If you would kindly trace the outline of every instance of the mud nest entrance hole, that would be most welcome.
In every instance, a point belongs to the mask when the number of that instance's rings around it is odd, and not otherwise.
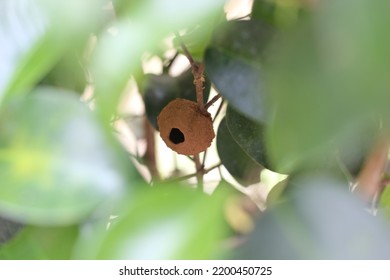
[[[170,132],[169,137],[170,141],[174,143],[175,144],[183,143],[185,140],[184,134],[179,130],[181,129],[176,128],[172,128]]]

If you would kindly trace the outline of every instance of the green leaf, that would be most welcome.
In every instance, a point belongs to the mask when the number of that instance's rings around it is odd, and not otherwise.
[[[268,169],[273,170],[268,161],[266,148],[264,142],[263,138],[264,130],[264,125],[253,121],[247,118],[243,115],[239,113],[230,106],[228,106],[226,114],[226,123],[232,137],[250,157],[261,165]]]
[[[216,26],[225,20],[225,15],[222,9],[215,12],[215,15],[209,16],[206,20],[196,24],[196,26],[188,27],[185,33],[181,35],[179,40],[176,36],[173,40],[173,44],[175,48],[183,54],[184,54],[181,44],[184,44],[187,49],[195,61],[203,61],[205,51],[212,37],[213,32]]]
[[[249,185],[257,183],[260,181],[260,173],[263,167],[260,165],[245,153],[242,149],[233,138],[228,129],[225,117],[221,122],[218,129],[217,138],[217,151],[222,163],[232,176],[240,183],[244,185]]]
[[[97,108],[105,120],[109,120],[116,110],[122,94],[131,75],[137,76],[141,71],[140,63],[141,57],[146,50],[153,52],[160,47],[162,40],[173,31],[177,31],[181,28],[206,20],[213,15],[223,7],[223,0],[214,1],[196,0],[183,2],[178,0],[172,1],[149,0],[135,3],[129,3],[129,5],[118,3],[120,8],[124,9],[122,13],[132,19],[130,20],[124,16],[117,21],[115,26],[117,35],[113,36],[110,34],[105,34],[98,43],[92,62],[91,70],[93,74],[96,85]]]
[[[75,94],[53,88],[38,88],[26,98],[14,100],[0,112],[0,176],[2,180],[2,185],[0,189],[0,214],[22,222],[44,225],[63,225],[80,221],[88,216],[99,206],[102,212],[104,208],[104,204],[124,194],[128,178],[134,175],[134,169],[118,154],[115,143],[97,121],[92,113],[80,102]]]
[[[278,203],[282,202],[284,197],[283,195],[288,184],[288,178],[285,179],[279,182],[274,186],[272,188],[268,194],[267,197],[266,201],[267,207],[269,207],[277,204]]]
[[[100,7],[97,2],[92,0],[82,1],[72,0],[53,3],[47,0],[32,1],[30,0],[5,0],[0,3],[0,44],[2,47],[2,51],[0,55],[1,64],[0,69],[0,100],[6,96],[11,94],[20,93],[30,88],[38,81],[53,67],[63,53],[72,45],[76,44],[81,40],[85,40],[89,34],[96,26],[98,16],[98,12]]]
[[[175,31],[181,28],[186,27],[207,21],[211,17],[223,9],[224,0],[209,1],[207,0],[188,1],[184,2],[179,0],[147,0],[140,2],[131,2],[124,0],[116,0],[115,6],[117,7],[121,15],[128,16],[137,21],[153,29],[157,33],[169,31]]]
[[[348,191],[348,185],[334,178],[324,175],[308,175],[295,180],[294,186],[288,186],[288,200],[278,204],[266,211],[264,215],[258,220],[256,228],[242,248],[235,251],[239,253],[235,256],[240,259],[370,259],[388,259],[390,255],[390,244],[387,239],[390,233],[389,226],[380,217],[376,217],[368,213],[365,208],[365,203]]]
[[[231,230],[229,236],[233,238],[237,237],[237,235],[245,235],[252,231],[254,226],[254,216],[261,214],[259,208],[251,198],[245,194],[244,194],[228,182],[222,179],[217,186],[214,191],[212,195],[224,195],[226,198],[226,202],[224,205],[224,217]],[[225,255],[228,257],[229,252],[227,250]]]
[[[110,228],[106,237],[99,251],[97,258],[102,259],[209,259],[221,257],[221,239],[226,236],[227,228],[223,220],[222,214],[223,196],[209,196],[175,186],[162,186],[139,195],[136,201],[132,204],[127,206]]]
[[[380,196],[378,209],[380,214],[384,216],[387,220],[390,220],[390,189],[388,184]]]
[[[0,246],[0,259],[17,260],[64,260],[71,259],[73,248],[79,232],[78,226],[58,227],[43,227],[27,226],[15,237],[10,242]]]
[[[274,0],[255,0],[253,1],[251,17],[253,19],[259,19],[271,24],[274,24],[276,20],[275,17],[276,12],[277,8],[277,5]]]
[[[12,238],[22,227],[23,225],[14,221],[0,217],[0,247],[1,245],[1,244],[6,242]]]
[[[83,64],[81,58],[79,49],[73,49],[73,50],[66,52],[59,62],[55,65],[53,69],[40,81],[39,85],[45,85],[59,87],[77,92],[81,95],[83,92],[87,84],[86,75]]]
[[[138,2],[122,0],[113,0],[112,2],[115,13],[117,16],[121,17],[132,11],[132,12],[137,11],[137,9],[141,6],[142,2]]]
[[[252,8],[251,19],[258,19],[266,21],[266,22],[279,27],[287,27],[296,24],[303,10],[302,9],[304,5],[310,6],[310,3],[306,3],[298,1],[286,1],[264,0],[254,0]]]
[[[359,151],[360,138],[375,135],[375,127],[381,126],[386,130],[390,130],[389,121],[390,117],[388,107],[390,99],[385,89],[388,82],[386,75],[390,70],[390,56],[388,50],[390,46],[386,28],[390,21],[385,11],[390,7],[389,2],[381,0],[374,3],[366,1],[336,1],[323,1],[314,15],[286,36],[274,49],[274,61],[266,67],[267,76],[266,81],[270,101],[269,107],[274,109],[272,121],[266,135],[268,151],[273,164],[288,172],[305,165],[321,161],[329,155],[347,146],[350,151]],[[358,166],[356,162],[351,164]]]
[[[253,20],[247,21],[230,22],[224,25],[215,31],[214,36],[210,45],[205,54],[205,70],[207,75],[219,93],[228,100],[231,105],[247,117],[253,120],[262,121],[266,119],[264,103],[264,86],[262,82],[263,77],[262,68],[262,61],[266,55],[264,51],[267,44],[274,35],[274,30],[260,21]]]

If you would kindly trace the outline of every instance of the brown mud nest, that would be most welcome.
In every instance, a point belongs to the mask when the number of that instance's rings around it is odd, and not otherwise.
[[[199,108],[197,103],[189,100],[179,98],[170,102],[160,113],[157,119],[161,137],[168,147],[180,154],[187,155],[194,155],[204,151],[210,146],[215,136],[212,120],[210,114],[202,112]]]

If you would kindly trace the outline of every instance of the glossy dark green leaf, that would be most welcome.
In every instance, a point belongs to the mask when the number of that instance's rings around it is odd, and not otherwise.
[[[227,127],[225,117],[221,122],[218,129],[217,136],[217,151],[222,163],[232,176],[239,182],[244,185],[248,185],[260,182],[260,173],[263,168],[252,158],[246,154],[233,138],[230,133]]]
[[[6,0],[0,2],[0,44],[2,48],[0,59],[2,62],[0,68],[0,98],[13,93],[19,93],[26,89],[30,88],[38,81],[53,67],[63,53],[72,45],[76,44],[81,40],[85,40],[89,33],[96,27],[97,17],[100,6],[98,2],[90,0],[84,1],[70,0],[72,1],[53,2],[46,0],[33,1],[29,0]]]
[[[0,247],[0,259],[15,260],[66,260],[72,258],[72,251],[80,229],[76,226],[62,227],[40,227],[28,226],[24,228],[10,241]]]
[[[214,32],[212,41],[205,55],[205,70],[207,75],[216,88],[219,93],[228,100],[231,105],[247,117],[253,120],[262,121],[266,119],[264,103],[264,93],[263,76],[261,62],[266,55],[264,51],[268,43],[274,34],[274,30],[260,21],[253,20],[251,21],[245,21],[231,22],[222,26]]]
[[[226,118],[227,126],[233,139],[235,140],[248,155],[261,165],[268,169],[272,169],[269,163],[266,149],[263,138],[264,130],[265,129],[264,125],[260,124],[249,119],[232,108],[229,103],[226,114]]]
[[[62,225],[80,221],[95,211],[98,206],[108,202],[123,194],[128,179],[133,175],[134,171],[117,152],[115,143],[97,121],[91,111],[78,100],[78,96],[73,93],[52,88],[38,88],[26,98],[13,100],[0,113],[0,176],[2,180],[2,186],[0,190],[0,214],[22,222],[45,225]]]
[[[258,93],[261,89],[261,84],[260,69],[253,65],[248,64],[239,60],[231,59],[220,51],[216,49],[210,48],[206,51],[205,58],[206,72],[215,86],[218,92],[239,110],[248,117],[258,120],[262,120],[265,118],[264,113],[261,107],[264,99]]]
[[[150,74],[151,75],[146,75],[143,81],[142,90],[146,113],[148,119],[151,124],[158,130],[157,117],[163,108],[171,101],[179,97],[179,88],[177,84],[177,80],[167,74],[158,75]]]
[[[297,181],[293,192],[289,192],[289,199],[271,208],[259,219],[255,230],[241,250],[237,257],[247,259],[386,259],[390,258],[390,244],[388,240],[390,226],[380,218],[372,215],[365,209],[366,204],[348,190],[348,186],[334,178],[326,176],[310,176]]]
[[[183,189],[177,186],[165,186],[160,188],[156,188],[139,195],[134,203],[128,206],[112,225],[99,251],[97,258],[102,259],[208,259],[221,257],[221,240],[226,237],[227,229],[222,214],[223,196],[208,196],[189,189]]]

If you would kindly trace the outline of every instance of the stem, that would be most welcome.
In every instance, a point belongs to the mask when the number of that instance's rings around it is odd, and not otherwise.
[[[199,108],[202,113],[207,113],[207,110],[204,105],[203,98],[203,84],[205,80],[203,75],[203,71],[204,67],[202,62],[196,69],[194,68],[193,67],[192,72],[194,76],[194,81],[196,89],[196,93],[197,101]]]
[[[213,121],[213,124],[214,122],[218,116],[221,111],[224,104],[224,100],[222,100],[218,108],[214,117],[212,121]]]
[[[199,154],[198,154],[194,155],[194,156],[196,168],[197,186],[199,191],[203,191],[203,174],[204,170],[203,166],[200,161],[200,158]]]
[[[194,77],[194,81],[196,92],[196,97],[198,106],[201,113],[209,116],[207,109],[204,104],[203,97],[203,84],[205,80],[204,75],[204,67],[203,63],[197,64],[184,44],[180,35],[178,32],[175,32],[175,36],[180,40],[180,44],[182,49],[190,64],[192,69],[192,73]],[[199,154],[194,155],[194,159],[196,167],[196,173],[198,190],[203,192],[203,184],[204,166],[205,156],[202,163],[201,163]],[[217,100],[213,101],[214,102]]]
[[[154,129],[151,125],[146,117],[144,119],[144,124],[146,143],[146,152],[144,157],[145,157],[148,168],[152,176],[153,180],[157,179],[159,181],[160,177],[157,166],[156,153],[155,146],[155,142]]]
[[[191,178],[197,176],[199,172],[195,172],[195,173],[190,174],[175,178],[163,181],[166,182],[174,182],[186,180]],[[215,169],[220,167],[222,164],[223,163],[219,163],[206,169],[201,170],[201,171],[203,175],[206,174],[211,171]]]
[[[207,153],[208,149],[207,148],[204,152],[202,160],[202,165],[205,166],[206,156],[207,158]]]
[[[203,63],[197,64],[182,41],[180,34],[178,32],[174,32],[175,36],[181,41],[180,44],[183,51],[188,60],[189,60],[194,78],[194,82],[196,90],[196,96],[198,105],[200,110],[203,114],[207,114],[207,111],[204,105],[203,98],[203,84],[205,80],[204,77],[203,73],[204,71],[204,67]]]
[[[186,157],[193,162],[195,162],[194,158],[188,155]]]
[[[175,60],[178,57],[179,53],[180,52],[176,52],[172,58],[170,59],[169,60],[167,64],[167,65],[164,66],[163,68],[164,68],[163,72],[166,73],[168,72]]]
[[[212,120],[213,124],[215,121],[215,120],[221,111],[224,103],[223,98]],[[205,164],[207,153],[208,150],[206,149],[203,155],[202,165],[204,166]],[[220,96],[221,97],[218,93],[219,97],[216,99],[218,100]],[[208,103],[209,104],[212,100]],[[212,98],[215,99],[215,98],[216,97]]]
[[[381,185],[383,189],[387,187],[388,184],[389,186],[390,182],[390,178],[388,177],[386,177],[382,179]]]
[[[178,32],[174,32],[175,36],[177,37],[180,42],[180,45],[183,50],[183,51],[185,55],[189,61],[192,68],[196,67],[196,68],[198,67],[196,62],[194,60],[190,54],[188,50],[184,44],[180,35]]]
[[[206,110],[218,100],[220,100],[218,99],[222,97],[220,96],[222,95],[218,94],[212,98],[205,106],[205,108]]]
[[[362,169],[359,175],[358,175],[356,188],[363,196],[363,197],[369,201],[372,201],[382,188],[382,178],[386,167],[390,143],[390,139],[387,137],[382,137],[376,144],[366,160]]]

